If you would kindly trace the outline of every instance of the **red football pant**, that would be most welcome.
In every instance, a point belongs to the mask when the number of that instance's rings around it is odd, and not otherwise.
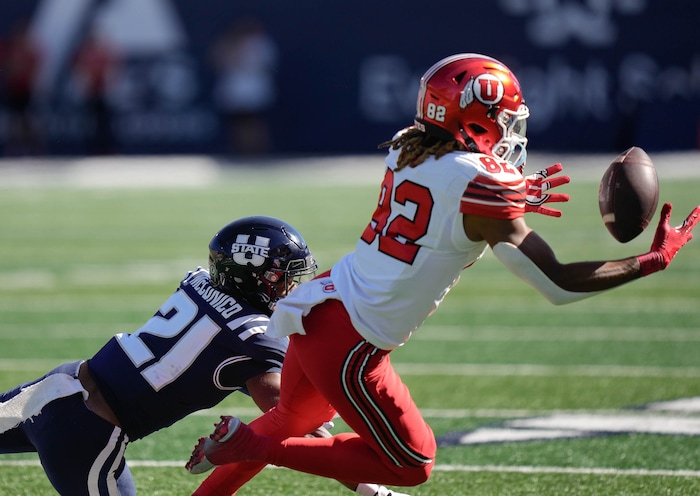
[[[264,450],[257,449],[254,458],[262,463],[245,463],[228,465],[218,468],[209,478],[215,477],[231,492],[196,494],[231,494],[268,463],[347,482],[366,482],[400,486],[414,486],[427,481],[434,464],[436,444],[432,431],[421,415],[408,390],[392,367],[387,351],[378,349],[363,339],[353,327],[342,303],[337,300],[329,300],[313,308],[303,321],[306,335],[292,334],[289,348],[282,368],[280,403],[249,424],[256,433],[267,435]],[[302,437],[331,418],[335,410],[354,432],[339,434],[329,438],[310,438]],[[237,474],[237,467],[247,469]]]

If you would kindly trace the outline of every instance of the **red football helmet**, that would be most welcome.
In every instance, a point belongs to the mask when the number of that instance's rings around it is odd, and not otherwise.
[[[519,83],[514,75],[504,64],[490,57],[473,53],[464,53],[444,58],[432,66],[422,77],[417,102],[416,127],[423,131],[444,139],[456,139],[473,152],[479,152],[507,160],[521,168],[525,161],[527,140],[525,136],[526,120],[530,112],[524,102]]]

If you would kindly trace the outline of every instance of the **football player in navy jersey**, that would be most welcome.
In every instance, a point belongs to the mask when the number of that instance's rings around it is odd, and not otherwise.
[[[234,391],[248,393],[263,412],[275,405],[279,398],[281,364],[285,356],[289,339],[269,338],[264,332],[277,302],[302,280],[315,274],[317,265],[306,243],[297,230],[284,221],[269,217],[256,216],[239,219],[225,226],[214,236],[209,245],[209,270],[199,267],[185,276],[177,289],[142,327],[133,333],[113,336],[91,359],[61,365],[40,378],[0,394],[0,453],[37,452],[47,476],[61,495],[135,495],[136,489],[124,456],[127,444],[168,426],[193,412],[216,405]]]

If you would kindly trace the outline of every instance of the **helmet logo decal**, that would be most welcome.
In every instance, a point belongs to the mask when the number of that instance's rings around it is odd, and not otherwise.
[[[235,263],[245,266],[249,264],[257,267],[263,265],[268,255],[269,251],[270,239],[265,237],[256,236],[252,244],[250,242],[250,235],[244,234],[238,234],[231,248],[232,258]]]
[[[459,108],[463,109],[473,102],[474,98],[473,86],[474,84],[474,78],[470,78],[466,85],[461,93],[460,97]]]
[[[505,89],[501,80],[493,74],[485,73],[469,80],[461,94],[460,101],[460,108],[465,108],[476,99],[484,105],[495,105],[503,99],[505,93]]]

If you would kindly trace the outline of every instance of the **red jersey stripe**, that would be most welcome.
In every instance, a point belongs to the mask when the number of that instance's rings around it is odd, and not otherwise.
[[[494,218],[511,219],[523,216],[524,212],[526,195],[525,182],[522,178],[517,181],[502,182],[486,176],[476,176],[467,186],[464,192],[460,208],[460,213],[485,216]]]

